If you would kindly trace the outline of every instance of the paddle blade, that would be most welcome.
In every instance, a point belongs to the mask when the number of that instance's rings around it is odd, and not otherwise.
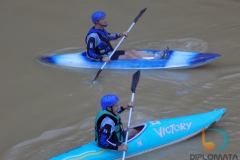
[[[143,14],[146,10],[148,8],[146,8],[142,10],[136,18],[135,18],[134,22],[135,24],[138,20]]]
[[[134,73],[132,80],[132,86],[131,87],[132,93],[135,93],[135,90],[139,81],[140,75],[140,70],[138,70],[138,71]]]
[[[100,73],[101,73],[102,69],[99,69],[95,77],[92,81],[92,82],[96,81],[97,78]]]

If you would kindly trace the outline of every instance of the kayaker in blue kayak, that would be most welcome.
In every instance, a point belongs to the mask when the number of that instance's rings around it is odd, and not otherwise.
[[[114,49],[110,43],[111,40],[115,40],[119,38],[125,36],[126,38],[128,34],[129,33],[125,31],[122,33],[110,33],[104,28],[107,27],[107,21],[105,12],[101,11],[97,11],[92,14],[92,21],[94,25],[88,32],[86,36],[85,41],[87,45],[87,49],[86,53],[88,58],[101,61],[110,62],[111,60],[126,59],[138,59],[144,57],[152,57],[155,59],[164,59],[168,51],[168,47],[163,51],[161,51],[154,55],[155,54],[149,54],[145,52],[141,52],[134,50],[116,50],[110,59],[109,57]]]
[[[131,102],[124,106],[119,107],[118,104],[119,99],[116,95],[112,94],[107,94],[101,98],[101,105],[102,109],[100,109],[96,116],[95,121],[95,138],[96,142],[99,147],[108,149],[125,151],[128,149],[127,145],[123,144],[125,140],[126,131],[123,130],[122,127],[121,119],[119,114],[125,110],[126,109],[130,109],[130,106],[133,106],[133,103]],[[140,132],[134,129],[131,129],[127,132],[129,132],[129,137],[131,137]]]

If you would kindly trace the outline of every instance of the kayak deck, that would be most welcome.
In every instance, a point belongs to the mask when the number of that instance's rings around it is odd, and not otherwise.
[[[220,57],[220,54],[214,53],[206,53],[190,52],[178,51],[170,50],[168,55],[166,59],[150,59],[146,57],[141,59],[129,60],[113,60],[105,65],[104,69],[184,69],[198,67],[207,64]],[[80,52],[76,53],[71,53],[57,54],[45,55],[38,58],[38,62],[44,64],[62,67],[75,68],[92,68],[97,69],[101,68],[104,62],[89,59],[86,55],[86,52]],[[158,50],[140,50],[138,51],[146,52],[150,54],[154,54],[160,51]]]
[[[164,119],[151,121],[142,123],[131,127],[136,129],[139,131],[134,137],[130,137],[128,141],[128,150],[126,153],[127,158],[135,156],[154,150],[180,142],[190,138],[200,133],[203,129],[207,129],[216,123],[225,114],[226,110],[225,108],[219,108],[212,111],[178,117]],[[99,160],[112,159],[121,159],[122,155],[122,151],[111,150],[98,147],[95,141],[94,141],[64,153],[50,159],[52,160],[73,159],[89,160],[93,160],[97,159]]]

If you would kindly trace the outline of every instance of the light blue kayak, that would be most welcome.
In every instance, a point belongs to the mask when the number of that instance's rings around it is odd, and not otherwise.
[[[183,141],[196,135],[200,133],[204,129],[206,129],[213,125],[225,114],[226,110],[225,108],[220,108],[207,112],[178,117],[158,120],[146,122],[130,127],[138,130],[139,132],[138,134],[128,140],[128,150],[126,153],[126,158],[132,157],[137,155],[173,144]],[[71,150],[64,153],[51,158],[51,160],[104,160],[121,159],[123,154],[122,151],[111,150],[100,148],[97,146],[95,141],[93,141],[77,148]]]
[[[105,65],[104,69],[184,69],[198,67],[206,64],[220,57],[220,54],[214,53],[207,53],[189,52],[170,50],[168,55],[166,59],[150,59],[147,57],[141,59],[131,60],[114,60],[109,63]],[[57,66],[75,68],[93,68],[97,69],[101,68],[104,63],[99,61],[91,60],[86,57],[86,52],[79,52],[77,53],[54,54],[41,56],[38,60],[40,63]],[[159,50],[139,50],[152,54],[159,52]]]

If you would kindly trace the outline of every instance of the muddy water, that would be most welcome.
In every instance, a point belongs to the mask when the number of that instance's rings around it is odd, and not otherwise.
[[[86,32],[92,25],[90,18],[93,11],[103,10],[107,13],[108,27],[108,32],[120,32],[128,29],[136,15],[144,8],[148,8],[131,31],[128,38],[121,44],[120,49],[163,49],[166,45],[175,50],[206,52],[213,52],[221,54],[220,58],[202,67],[184,70],[142,70],[141,77],[135,96],[135,108],[133,112],[131,124],[135,124],[144,121],[208,111],[217,108],[227,108],[227,114],[214,126],[227,132],[229,136],[229,143],[227,148],[217,154],[237,154],[240,160],[239,148],[240,132],[239,120],[240,78],[240,22],[239,18],[240,12],[240,1],[228,0],[170,0],[132,0],[112,1],[108,0],[92,1],[74,0],[70,1],[60,0],[46,1],[34,0],[30,1],[26,0],[11,1],[2,0],[0,7],[0,42],[1,50],[0,69],[1,73],[0,114],[0,160],[40,160],[47,159],[60,153],[84,144],[93,140],[93,123],[95,115],[99,107],[99,100],[105,93],[116,93],[121,99],[120,103],[125,104],[130,100],[131,94],[130,88],[131,82],[131,77],[135,70],[124,71],[118,70],[104,70],[101,74],[97,84],[88,83],[95,75],[98,70],[72,70],[41,65],[35,61],[39,55],[63,49],[74,48],[78,50],[85,50],[84,40]],[[191,154],[210,154],[201,146],[201,135],[189,140],[130,159],[149,159],[153,160],[166,159],[189,159]],[[215,134],[209,134],[208,140],[213,141],[219,146],[222,142],[221,136],[216,138]],[[122,114],[123,123],[127,124],[128,112]],[[115,47],[118,41],[112,43]]]

